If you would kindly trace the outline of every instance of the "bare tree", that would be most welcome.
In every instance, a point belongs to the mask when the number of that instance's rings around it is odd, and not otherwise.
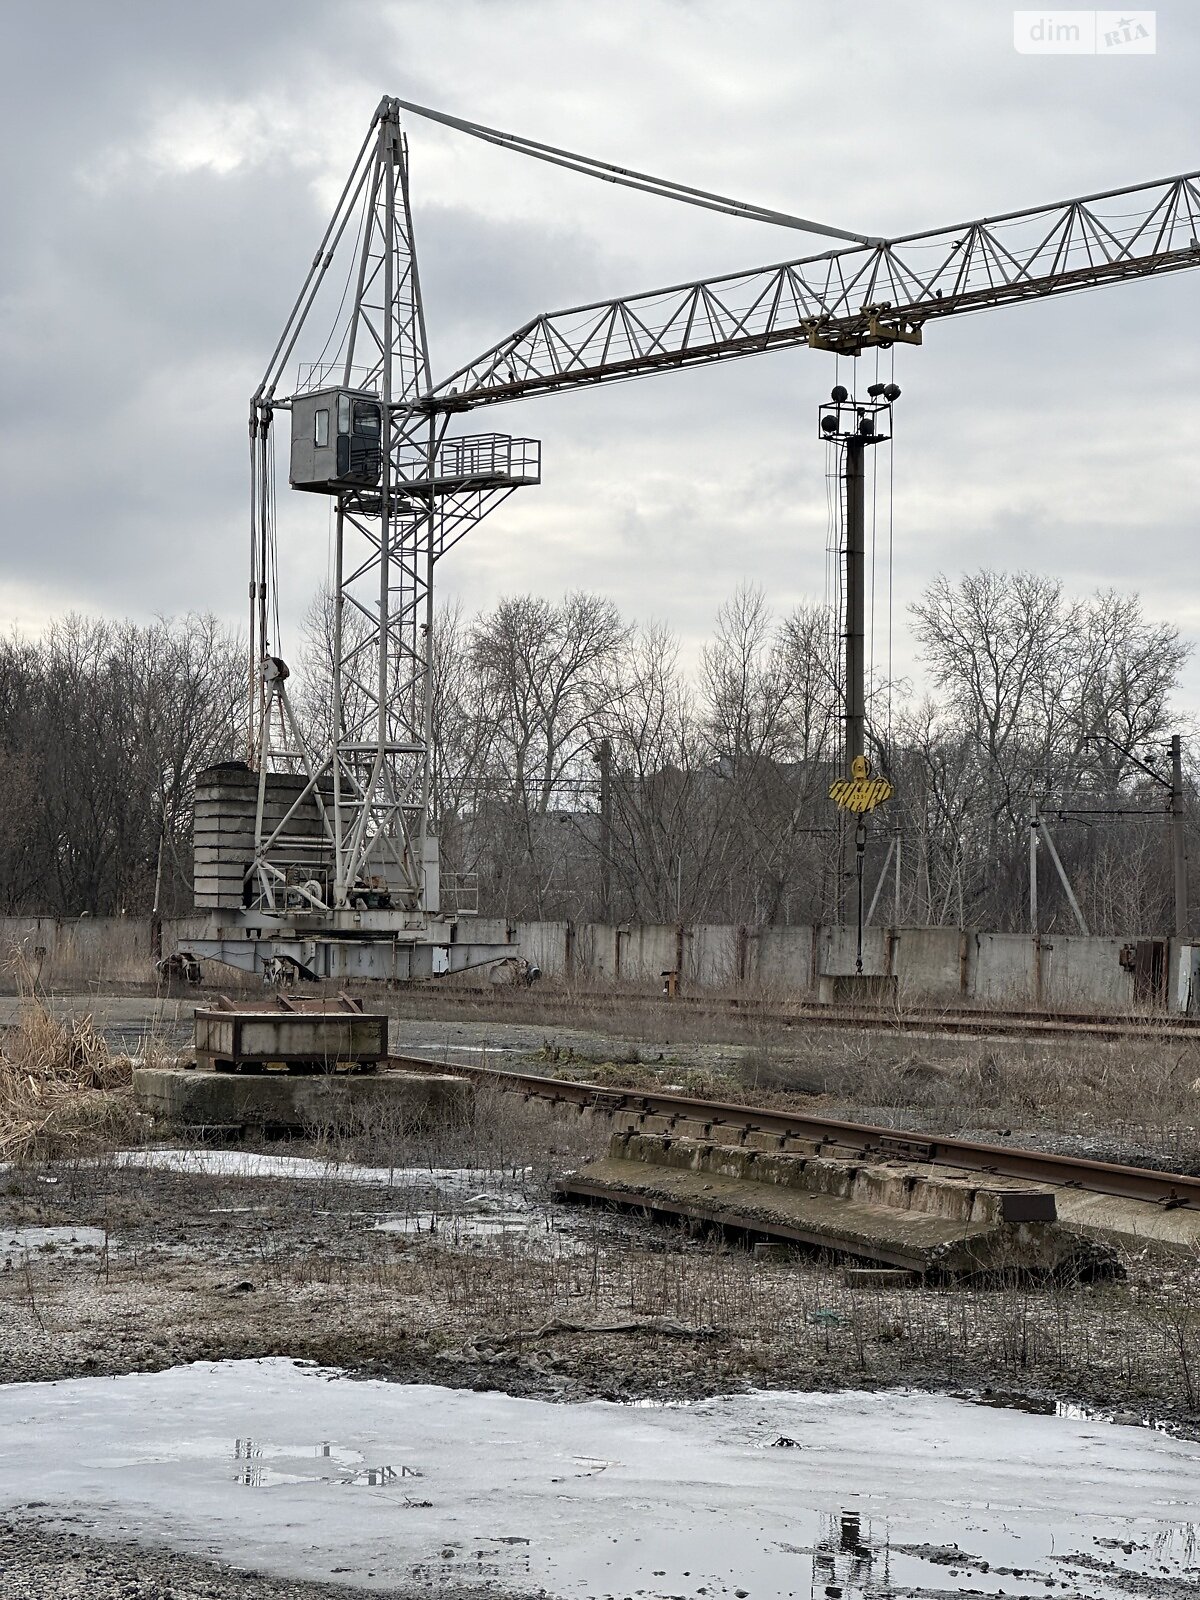
[[[504,598],[492,612],[477,619],[470,632],[470,658],[479,683],[482,713],[494,735],[490,748],[490,768],[509,834],[506,855],[519,854],[525,866],[521,882],[508,879],[515,898],[506,899],[506,911],[527,908],[543,914],[554,877],[565,869],[561,839],[551,825],[551,810],[591,779],[590,756],[612,719],[611,691],[620,655],[627,647],[631,631],[609,599],[572,592],[557,605],[531,596]]]
[[[161,848],[169,908],[186,909],[191,902],[191,806],[196,773],[210,761],[235,754],[245,743],[240,724],[246,669],[235,641],[209,616],[141,626],[72,616],[56,621],[22,659],[24,682],[19,702],[0,705],[0,742],[5,750],[4,774],[37,797],[22,813],[19,880],[10,880],[9,904],[67,914],[150,910]]]

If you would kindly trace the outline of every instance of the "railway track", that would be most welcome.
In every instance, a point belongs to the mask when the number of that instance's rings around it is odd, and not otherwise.
[[[626,1011],[747,1022],[790,1028],[804,1027],[987,1037],[1093,1038],[1098,1040],[1147,1039],[1170,1041],[1200,1041],[1200,1017],[1154,1013],[1042,1012],[1012,1009],[941,1008],[906,1004],[894,1007],[838,1006],[799,1000],[780,1005],[742,997],[676,996],[671,998],[620,991],[610,995],[588,992],[572,994],[542,991],[533,997],[543,1005],[560,1004],[576,1013]],[[487,1000],[489,1011],[525,1012],[532,1002],[528,991],[457,985],[444,989],[443,994]]]
[[[844,1153],[879,1159],[895,1158],[941,1165],[984,1175],[995,1174],[1150,1203],[1161,1207],[1200,1210],[1200,1176],[1165,1172],[1042,1151],[1036,1151],[816,1116],[800,1111],[713,1101],[650,1089],[613,1087],[489,1067],[464,1065],[419,1056],[398,1056],[389,1059],[389,1067],[447,1071],[526,1096],[600,1111],[666,1119],[671,1126],[688,1123],[688,1132],[723,1142],[737,1142],[747,1133],[816,1142],[830,1155]]]

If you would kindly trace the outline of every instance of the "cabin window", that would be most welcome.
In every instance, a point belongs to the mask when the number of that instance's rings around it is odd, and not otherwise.
[[[314,443],[316,447],[326,447],[329,442],[329,411],[326,407],[315,411],[314,416]]]
[[[354,430],[357,434],[372,437],[378,437],[380,433],[380,412],[377,403],[358,401],[354,407]]]

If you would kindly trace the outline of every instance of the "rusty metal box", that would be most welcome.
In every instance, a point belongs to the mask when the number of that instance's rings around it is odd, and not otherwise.
[[[334,1070],[377,1065],[388,1053],[388,1017],[383,1014],[368,1014],[357,1010],[197,1009],[195,1013],[195,1048],[198,1064],[224,1070]]]

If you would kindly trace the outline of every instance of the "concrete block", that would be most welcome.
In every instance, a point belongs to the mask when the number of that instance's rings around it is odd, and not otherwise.
[[[950,1275],[1014,1267],[1037,1272],[1060,1270],[1087,1253],[1075,1235],[1055,1221],[1055,1197],[1052,1189],[1000,1177],[950,1173],[916,1162],[814,1157],[695,1139],[626,1133],[612,1137],[607,1157],[560,1181],[557,1191],[566,1197],[602,1199],[677,1216],[710,1221],[782,1242],[807,1243],[896,1268]]]
[[[760,1241],[754,1244],[752,1253],[755,1260],[780,1263],[792,1260],[796,1254],[793,1246],[787,1243]]]
[[[329,1069],[342,1064],[376,1064],[388,1054],[388,1019],[386,1014],[348,1011],[287,1011],[276,1008],[256,1010],[246,1007],[233,1010],[195,1010],[195,1050],[202,1065],[287,1063]]]
[[[849,1288],[875,1288],[879,1289],[911,1287],[920,1281],[919,1274],[903,1269],[854,1267],[848,1266],[843,1269],[843,1280]]]
[[[452,1075],[387,1072],[372,1074],[230,1074],[197,1069],[142,1067],[133,1069],[133,1091],[138,1108],[165,1122],[188,1126],[262,1128],[311,1132],[351,1132],[370,1129],[403,1132],[448,1121],[469,1121],[473,1111],[474,1088],[468,1079]]]
[[[896,977],[883,974],[851,974],[823,972],[820,977],[818,992],[820,1002],[824,1004],[855,1006],[896,1005],[898,997],[898,985]]]

